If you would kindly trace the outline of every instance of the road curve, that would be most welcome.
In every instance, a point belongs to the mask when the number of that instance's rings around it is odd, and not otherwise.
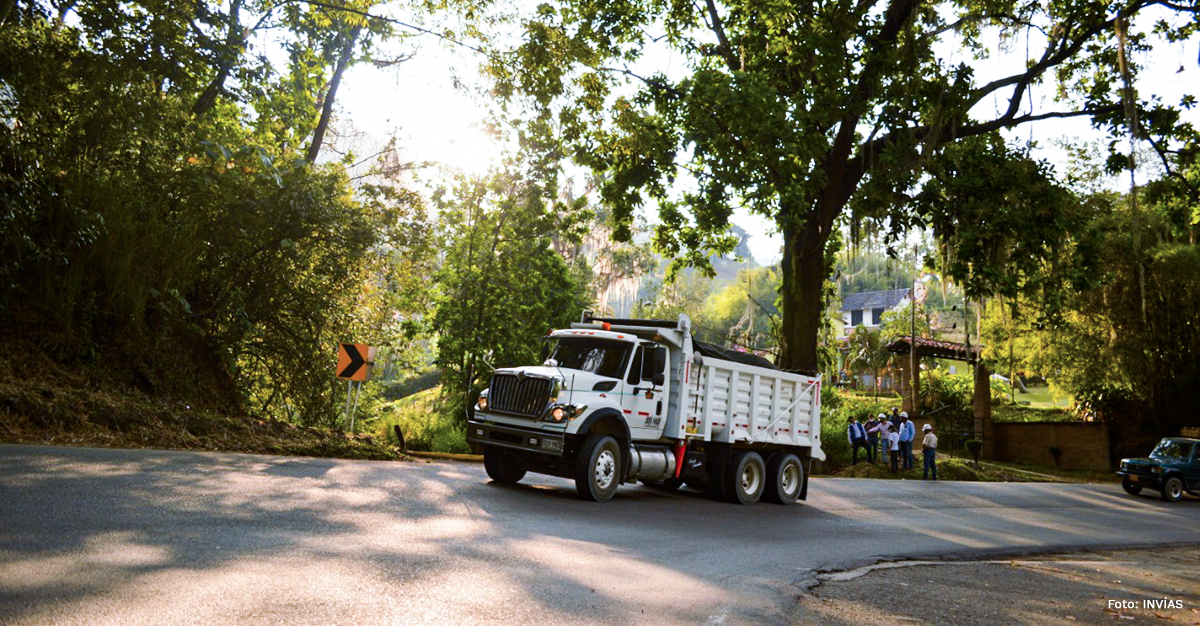
[[[235,454],[0,445],[0,624],[270,623],[307,624],[351,623],[784,623],[800,586],[821,572],[900,558],[965,558],[987,554],[1193,542],[1200,523],[1200,500],[1191,497],[1171,506],[1148,497],[1129,497],[1115,485],[980,483],[813,479],[808,502],[795,506],[726,504],[689,490],[671,493],[627,485],[608,504],[582,502],[569,481],[530,475],[517,487],[490,483],[479,464],[374,462]]]

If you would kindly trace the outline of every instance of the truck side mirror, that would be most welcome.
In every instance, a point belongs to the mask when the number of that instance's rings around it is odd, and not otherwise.
[[[665,381],[664,371],[668,356],[666,347],[656,347],[649,351],[649,358],[643,359],[643,369],[642,376],[643,380],[650,380],[654,386],[662,386]]]
[[[549,349],[550,341],[548,337],[543,338],[541,345],[539,362],[545,362],[549,355]]]

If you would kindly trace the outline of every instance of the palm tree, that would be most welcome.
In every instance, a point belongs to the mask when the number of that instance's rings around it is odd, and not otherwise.
[[[880,371],[888,366],[890,355],[885,348],[879,331],[875,329],[869,329],[862,325],[858,325],[848,339],[848,363],[856,367],[869,370],[873,373],[874,383],[874,394],[877,398],[880,388]]]

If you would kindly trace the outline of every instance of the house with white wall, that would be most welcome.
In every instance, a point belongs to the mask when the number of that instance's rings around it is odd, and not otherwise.
[[[844,295],[843,300],[841,337],[848,337],[858,325],[862,325],[869,329],[877,329],[881,323],[884,312],[906,306],[910,301],[912,288],[858,293]]]

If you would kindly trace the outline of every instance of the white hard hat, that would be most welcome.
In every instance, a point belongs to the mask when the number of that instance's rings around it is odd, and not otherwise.
[[[878,419],[882,420],[886,419],[886,415],[887,414],[881,413],[878,415]]]
[[[903,418],[907,418],[908,416],[907,412],[903,412],[903,411],[898,415]]]
[[[932,426],[930,424],[926,423],[925,425],[924,423],[922,430],[925,431],[932,430]]]

